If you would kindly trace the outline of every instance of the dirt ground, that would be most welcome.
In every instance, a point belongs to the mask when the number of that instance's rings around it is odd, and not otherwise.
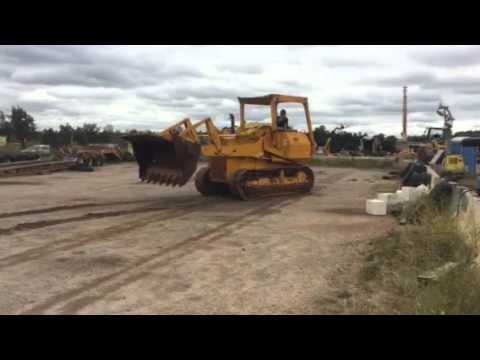
[[[65,172],[41,176],[19,177],[0,180],[0,314],[336,314],[348,313],[352,302],[361,292],[357,287],[357,276],[370,240],[384,234],[395,225],[390,217],[372,217],[364,214],[364,204],[382,173],[378,171],[351,169],[315,168],[316,186],[312,195],[271,198],[245,202],[229,198],[205,198],[197,193],[192,182],[181,189],[138,183],[136,163],[101,167],[94,173]]]

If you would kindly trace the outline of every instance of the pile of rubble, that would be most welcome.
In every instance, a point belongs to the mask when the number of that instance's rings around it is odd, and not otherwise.
[[[431,176],[429,184],[421,184],[417,186],[403,186],[394,193],[379,193],[376,199],[370,199],[366,200],[366,212],[371,215],[378,216],[394,215],[398,217],[400,224],[414,223],[418,222],[422,214],[428,206],[433,206],[434,209],[447,211],[454,216],[459,217],[471,212],[472,211],[480,213],[480,198],[466,187],[461,186],[456,183],[442,179],[437,176]]]

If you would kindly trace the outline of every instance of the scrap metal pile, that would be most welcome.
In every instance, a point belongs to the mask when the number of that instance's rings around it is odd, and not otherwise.
[[[77,163],[73,160],[51,161],[33,160],[35,161],[25,161],[4,163],[0,164],[0,177],[7,177],[25,175],[35,175],[49,173],[57,171],[67,170]]]
[[[118,162],[128,158],[114,145],[107,144],[103,145],[94,145],[82,147],[80,146],[70,146],[51,151],[47,156],[42,156],[37,153],[29,153],[19,152],[6,155],[0,158],[0,177],[7,177],[25,175],[35,175],[67,170],[86,171],[93,171],[96,166],[102,166],[107,162]]]

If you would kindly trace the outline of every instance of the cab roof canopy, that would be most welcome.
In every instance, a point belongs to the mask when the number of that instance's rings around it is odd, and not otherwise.
[[[308,101],[308,99],[304,97],[291,96],[285,95],[271,94],[265,96],[259,97],[243,98],[239,98],[240,104],[255,105],[271,105],[275,103],[297,103],[306,104]]]

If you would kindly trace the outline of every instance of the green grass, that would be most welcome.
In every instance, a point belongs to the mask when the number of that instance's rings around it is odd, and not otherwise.
[[[460,230],[456,219],[436,210],[430,205],[426,203],[417,222],[421,225],[413,225],[401,228],[389,234],[386,238],[374,240],[372,252],[367,256],[359,277],[360,283],[365,289],[385,292],[389,294],[385,304],[378,307],[377,311],[381,313],[406,314],[480,314],[480,279],[479,270],[470,265],[478,253],[476,231],[471,234],[466,234]],[[449,262],[454,262],[460,265],[438,281],[426,285],[418,282],[417,277],[423,273],[440,267]]]
[[[389,169],[394,167],[394,160],[390,159],[379,158],[377,159],[373,158],[337,157],[320,157],[313,160],[311,165],[315,166],[338,167],[349,167],[353,168],[374,169]]]

